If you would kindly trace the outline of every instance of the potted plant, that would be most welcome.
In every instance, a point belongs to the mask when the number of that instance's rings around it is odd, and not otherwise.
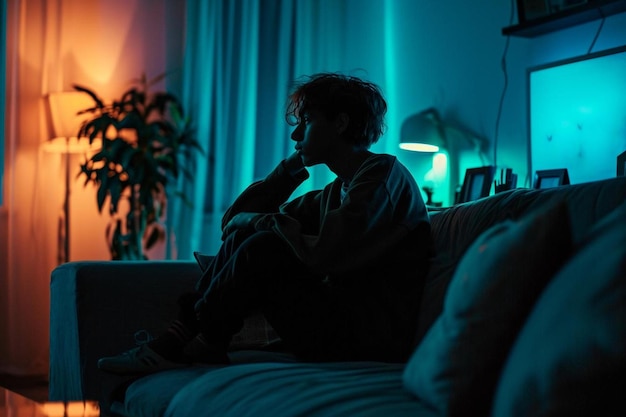
[[[107,104],[91,89],[75,84],[74,89],[88,94],[94,101],[94,106],[83,110],[79,114],[89,113],[94,116],[84,121],[79,130],[79,137],[88,137],[91,145],[96,138],[102,139],[102,148],[82,163],[80,175],[85,175],[85,185],[92,183],[96,186],[98,210],[102,212],[108,198],[111,221],[106,230],[107,243],[113,260],[129,260],[146,259],[145,250],[164,238],[165,230],[162,223],[170,189],[180,174],[190,176],[191,172],[187,168],[192,161],[191,150],[202,151],[194,136],[189,119],[185,117],[181,103],[174,95],[167,92],[149,93],[149,88],[162,79],[164,74],[149,81],[144,75],[129,89],[123,93],[120,99]],[[181,192],[176,195],[184,197]]]

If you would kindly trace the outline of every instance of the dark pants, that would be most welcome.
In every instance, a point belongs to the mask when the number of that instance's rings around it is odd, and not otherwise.
[[[199,300],[194,306],[199,325],[198,329],[210,343],[225,348],[234,334],[240,330],[243,324],[243,319],[255,311],[261,311],[280,337],[294,353],[307,360],[368,360],[401,361],[406,359],[404,347],[409,345],[412,332],[401,328],[401,323],[384,307],[386,294],[369,286],[354,288],[337,287],[325,282],[323,275],[313,272],[300,261],[286,243],[272,232],[257,232],[251,235],[238,230],[227,237],[213,261],[198,283],[197,288]]]

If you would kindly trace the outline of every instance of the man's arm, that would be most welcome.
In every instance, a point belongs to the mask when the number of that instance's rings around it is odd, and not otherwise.
[[[296,151],[284,160],[264,179],[253,183],[242,192],[224,214],[222,221],[223,237],[238,228],[249,228],[256,217],[259,213],[269,213],[278,212],[279,208],[302,182],[307,179],[309,175]]]

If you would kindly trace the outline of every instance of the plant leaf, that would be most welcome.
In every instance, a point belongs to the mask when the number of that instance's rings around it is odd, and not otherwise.
[[[104,104],[102,100],[91,90],[85,87],[75,84],[73,84],[73,88],[79,92],[83,92],[89,95],[94,101],[96,105],[96,108],[100,109],[104,107]]]

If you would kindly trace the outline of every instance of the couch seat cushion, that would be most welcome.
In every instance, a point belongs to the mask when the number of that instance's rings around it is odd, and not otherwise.
[[[128,388],[124,408],[115,410],[125,415],[137,417],[150,416],[190,417],[209,416],[232,417],[259,416],[392,416],[433,417],[434,413],[420,404],[402,387],[402,372],[405,364],[392,364],[373,362],[305,363],[292,363],[265,362],[234,365],[218,368],[195,368],[165,372],[142,378]]]

